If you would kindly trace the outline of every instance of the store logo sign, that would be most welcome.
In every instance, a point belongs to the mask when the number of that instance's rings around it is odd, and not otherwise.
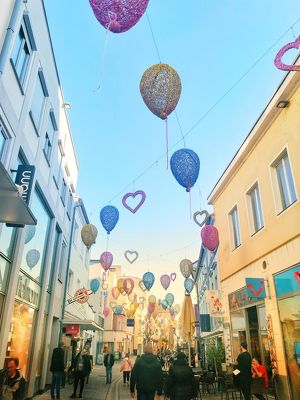
[[[246,278],[246,292],[248,297],[251,298],[262,298],[260,299],[266,298],[266,296],[265,283],[263,278]]]
[[[18,280],[17,290],[16,295],[19,299],[25,301],[31,305],[37,308],[38,308],[39,302],[39,288],[37,284],[24,275],[20,273]]]
[[[35,171],[35,166],[29,165],[19,165],[17,171],[17,173],[15,181],[16,185],[18,185],[22,187],[22,195],[21,195],[25,203],[28,204],[29,202],[32,189]]]

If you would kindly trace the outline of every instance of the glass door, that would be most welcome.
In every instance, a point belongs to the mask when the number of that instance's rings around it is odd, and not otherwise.
[[[261,354],[259,335],[258,315],[256,306],[246,308],[248,320],[249,333],[249,337],[250,343],[248,343],[249,349],[250,354],[251,352],[252,357],[254,357],[260,361],[262,361]]]

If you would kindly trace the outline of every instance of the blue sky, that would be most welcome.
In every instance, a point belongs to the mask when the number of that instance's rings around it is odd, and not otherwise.
[[[99,82],[105,30],[95,18],[87,0],[45,0],[52,38],[65,99],[73,105],[69,115],[80,167],[78,190],[84,201],[91,220],[99,228],[99,237],[93,249],[93,257],[97,258],[106,248],[106,237],[99,220],[100,208],[122,191],[111,203],[120,209],[120,222],[112,233],[109,248],[116,264],[122,264],[127,274],[140,275],[151,269],[158,279],[162,273],[179,272],[180,259],[187,257],[195,261],[199,255],[200,230],[189,217],[189,199],[184,189],[177,184],[170,171],[166,170],[164,158],[141,178],[134,183],[134,188],[145,190],[148,199],[135,216],[121,206],[122,195],[133,189],[132,181],[165,152],[165,124],[148,110],[139,94],[139,84],[143,71],[159,61],[145,15],[134,28],[123,34],[109,34],[100,91],[94,91]],[[182,79],[182,94],[177,109],[183,132],[187,132],[201,117],[300,16],[299,0],[282,1],[276,0],[192,0],[185,2],[178,0],[149,0],[148,12],[162,60],[174,67]],[[280,47],[294,39],[292,29],[279,42],[227,96],[212,110],[186,138],[186,145],[198,153],[201,163],[199,179],[200,194],[197,186],[192,192],[192,211],[205,208],[207,196],[285,74],[274,67],[273,60]],[[170,147],[182,137],[174,115],[169,118],[169,135]],[[128,249],[139,251],[140,259],[133,265],[126,263],[122,253]],[[294,28],[294,34],[300,35],[300,22]],[[157,282],[156,293],[163,292]],[[179,287],[179,278],[172,290]],[[171,152],[182,147],[182,142]],[[128,190],[122,190],[128,184]]]

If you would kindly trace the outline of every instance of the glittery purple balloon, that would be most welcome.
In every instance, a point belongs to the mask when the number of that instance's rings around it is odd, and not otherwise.
[[[160,279],[161,284],[164,289],[167,290],[170,284],[170,276],[166,274],[165,274],[161,276]]]
[[[112,264],[113,260],[113,255],[109,252],[103,252],[100,257],[100,263],[101,265],[105,271],[109,270]]]
[[[112,32],[117,33],[121,33],[126,31],[133,27],[137,23],[144,13],[148,5],[149,0],[89,0],[90,4],[97,19],[104,27]]]

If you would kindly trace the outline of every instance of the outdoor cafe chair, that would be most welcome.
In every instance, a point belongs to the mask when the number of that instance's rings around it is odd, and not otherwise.
[[[197,395],[196,399],[198,400],[202,400],[202,394],[200,388],[200,375],[196,375],[198,374],[194,375],[195,383],[195,384],[197,388]]]
[[[221,390],[221,400],[223,400],[223,396],[225,396],[225,400],[235,400],[242,399],[240,390],[236,387],[234,385],[233,381],[233,377],[231,374],[225,376],[219,377],[219,381]]]
[[[252,399],[255,399],[255,394],[264,395],[264,397],[268,400],[268,388],[266,388],[265,383],[265,381],[263,377],[256,377],[258,378],[253,378],[252,381],[251,387]]]

